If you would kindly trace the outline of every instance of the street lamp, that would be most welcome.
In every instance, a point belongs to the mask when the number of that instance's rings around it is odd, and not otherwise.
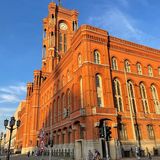
[[[13,130],[14,130],[20,127],[20,125],[21,121],[19,120],[17,120],[16,122],[15,117],[11,117],[10,122],[8,122],[10,121],[6,119],[5,121],[4,119],[4,125],[6,130],[7,128],[10,132],[9,144],[8,148],[8,152],[6,160],[9,160],[10,158],[10,149],[12,134]],[[14,129],[14,127],[16,123],[16,127]]]
[[[3,137],[3,132],[1,132],[0,137],[0,155],[2,155],[2,145],[1,145]]]

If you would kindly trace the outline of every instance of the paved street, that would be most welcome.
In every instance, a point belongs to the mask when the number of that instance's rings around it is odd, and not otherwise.
[[[28,157],[25,155],[15,155],[11,156],[10,160],[49,160],[49,159],[46,155],[44,158],[37,156],[39,157],[32,156]],[[52,159],[50,160],[70,160],[72,159],[64,158],[52,157]],[[122,159],[118,159],[121,160],[138,160],[135,158],[124,158]],[[152,157],[152,160],[160,160],[160,157]],[[147,157],[143,157],[143,158],[140,159],[142,160],[148,160],[148,158]],[[4,157],[2,158],[1,156],[0,160],[6,160],[6,158]]]

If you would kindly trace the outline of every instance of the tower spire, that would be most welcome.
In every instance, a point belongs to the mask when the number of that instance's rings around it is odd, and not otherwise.
[[[58,0],[59,2],[59,6],[62,6],[61,1],[62,0]]]

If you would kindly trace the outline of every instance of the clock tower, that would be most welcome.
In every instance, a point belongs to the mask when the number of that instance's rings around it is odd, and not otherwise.
[[[47,17],[43,19],[43,40],[42,59],[42,71],[45,72],[52,72],[61,59],[66,54],[68,49],[69,49],[71,44],[71,40],[74,34],[78,28],[78,12],[74,10],[70,10],[63,8],[60,4],[59,6],[57,5],[53,2],[51,2],[48,7],[49,12]]]

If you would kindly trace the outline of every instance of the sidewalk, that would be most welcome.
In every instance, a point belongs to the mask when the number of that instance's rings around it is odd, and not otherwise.
[[[27,155],[11,155],[10,160],[42,160],[42,157],[40,156],[33,156],[27,157]],[[52,157],[51,160],[73,160],[71,158],[67,157]],[[120,159],[116,159],[119,160],[138,160],[135,158],[122,158]],[[160,160],[160,156],[158,157],[152,157],[152,160]],[[44,156],[43,160],[49,160],[49,157],[48,156]],[[150,160],[146,157],[142,157],[142,158],[139,159],[141,160]],[[0,157],[0,160],[6,160],[6,157]]]
[[[119,159],[122,160],[137,160],[137,158],[121,158],[123,159]],[[159,156],[154,156],[154,158],[153,156],[151,160],[160,160],[160,156],[158,157]],[[148,157],[141,157],[140,160],[149,160]]]

